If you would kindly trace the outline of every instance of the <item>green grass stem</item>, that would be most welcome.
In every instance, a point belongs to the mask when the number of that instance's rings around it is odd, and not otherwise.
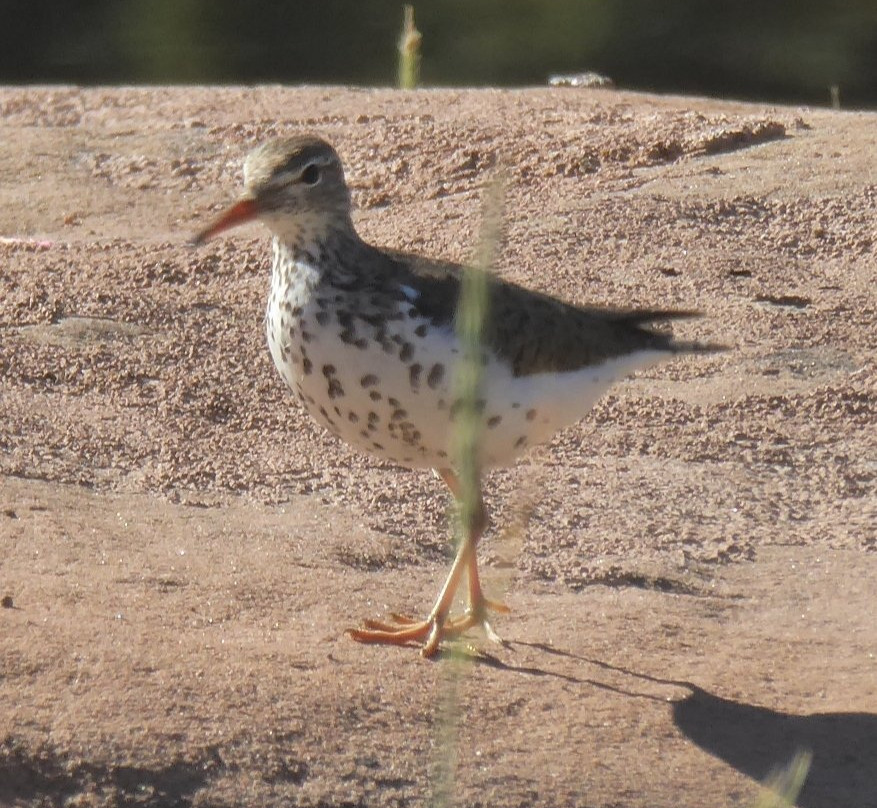
[[[414,89],[419,85],[421,56],[420,48],[422,41],[422,34],[416,27],[414,19],[414,9],[412,5],[404,5],[403,10],[403,26],[398,45],[399,58],[398,65],[398,84],[401,89]]]

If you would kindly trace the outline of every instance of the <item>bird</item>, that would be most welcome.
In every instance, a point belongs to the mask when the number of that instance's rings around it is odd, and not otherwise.
[[[356,449],[403,467],[435,470],[459,503],[464,494],[453,430],[465,403],[455,383],[455,370],[465,350],[457,323],[467,266],[370,244],[359,236],[353,222],[353,206],[341,159],[333,146],[315,134],[270,139],[252,150],[244,160],[244,195],[192,240],[197,245],[243,223],[260,220],[272,234],[272,269],[265,321],[268,348],[277,371],[305,410],[325,429]],[[580,420],[614,382],[677,354],[721,351],[722,345],[676,340],[651,323],[699,316],[697,312],[656,309],[635,310],[577,306],[524,287],[483,270],[487,301],[480,341],[481,386],[473,405],[479,428],[476,446],[477,488],[450,571],[431,610],[423,620],[392,613],[386,619],[369,619],[346,633],[360,643],[420,646],[422,655],[432,657],[443,644],[480,625],[495,639],[487,614],[509,612],[507,605],[486,598],[478,571],[476,547],[489,522],[481,490],[480,472],[510,465],[531,447],[547,441],[559,430]],[[452,617],[452,606],[465,575],[467,588],[465,612]]]

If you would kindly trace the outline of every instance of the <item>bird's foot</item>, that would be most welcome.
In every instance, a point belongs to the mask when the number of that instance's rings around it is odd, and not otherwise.
[[[483,598],[479,603],[470,606],[462,616],[452,618],[436,614],[432,614],[424,620],[418,620],[405,615],[391,613],[386,621],[371,619],[364,621],[362,628],[348,629],[346,633],[357,642],[371,644],[406,645],[413,643],[422,643],[421,654],[428,659],[436,654],[442,641],[455,639],[473,627],[481,626],[490,640],[494,642],[502,642],[487,620],[487,610],[505,614],[510,612],[509,607],[502,603]]]
[[[422,643],[421,654],[426,657],[434,655],[442,639],[447,636],[448,620],[440,621],[433,615],[424,620],[418,620],[394,613],[385,621],[371,619],[365,620],[361,628],[349,629],[345,633],[357,642],[369,644],[406,645],[413,643]]]

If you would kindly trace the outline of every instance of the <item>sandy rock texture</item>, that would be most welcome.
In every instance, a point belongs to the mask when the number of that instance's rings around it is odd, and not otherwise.
[[[445,793],[449,804],[472,806],[746,806],[770,771],[802,747],[814,753],[801,807],[877,806],[877,114],[774,107],[586,89],[392,91],[326,88],[57,88],[0,89],[0,675],[0,804],[20,806],[423,806]],[[266,232],[254,224],[194,250],[186,241],[239,192],[241,158],[264,137],[313,130],[332,140],[346,164],[362,235],[375,242],[456,260],[472,255],[484,179],[500,168],[507,178],[505,235],[498,272],[520,283],[581,303],[700,309],[706,317],[675,326],[679,336],[727,342],[727,354],[679,359],[616,386],[582,422],[486,482],[496,527],[480,548],[488,587],[514,610],[495,622],[503,647],[474,635],[462,659],[421,660],[415,649],[359,647],[342,633],[365,617],[427,611],[451,558],[448,497],[431,475],[394,468],[347,450],[300,412],[278,378],[264,344],[263,317],[270,262]]]

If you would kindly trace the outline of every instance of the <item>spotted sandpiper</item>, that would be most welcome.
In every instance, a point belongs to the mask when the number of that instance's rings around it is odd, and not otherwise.
[[[456,264],[372,246],[359,237],[351,220],[351,200],[340,160],[333,147],[318,137],[308,135],[269,141],[249,153],[244,166],[245,195],[194,239],[198,244],[231,227],[258,218],[273,234],[273,266],[266,318],[268,345],[276,368],[304,408],[326,429],[360,450],[409,468],[433,468],[458,499],[461,493],[455,460],[454,422],[461,405],[452,377],[463,348],[455,326],[464,268]],[[477,405],[481,428],[477,454],[480,469],[508,465],[527,450],[583,416],[614,381],[678,353],[715,351],[715,346],[679,341],[647,327],[653,321],[695,316],[692,312],[653,310],[628,311],[578,307],[489,276],[487,317],[482,334],[483,386]],[[480,493],[445,584],[427,617],[419,621],[395,615],[386,620],[371,620],[348,632],[357,642],[397,644],[421,643],[424,656],[434,655],[443,639],[455,637],[476,624],[487,627],[487,610],[508,611],[485,597],[480,584],[475,547],[488,522]],[[449,617],[456,591],[464,572],[468,582],[468,606],[463,616]]]

